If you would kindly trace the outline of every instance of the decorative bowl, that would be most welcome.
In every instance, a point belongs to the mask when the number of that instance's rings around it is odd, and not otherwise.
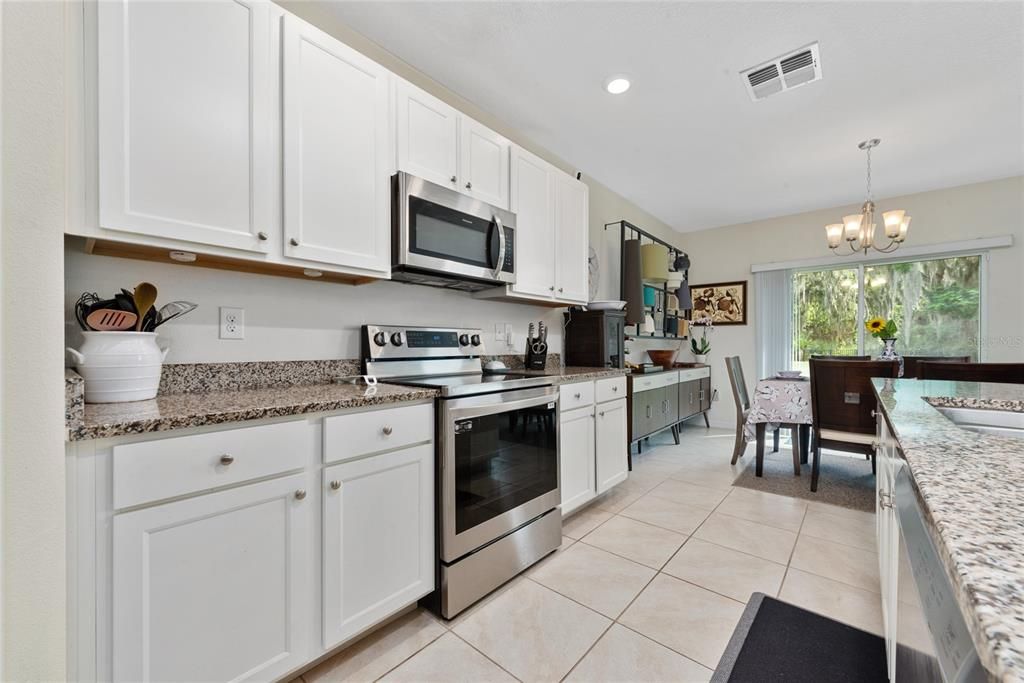
[[[653,363],[668,369],[672,368],[676,357],[679,352],[678,349],[671,349],[669,350],[648,350],[647,353]]]
[[[802,373],[800,370],[786,370],[784,371],[779,371],[776,373],[778,377],[783,378],[792,379],[799,378]]]

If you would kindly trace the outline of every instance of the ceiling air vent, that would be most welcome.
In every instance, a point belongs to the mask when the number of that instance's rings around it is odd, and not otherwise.
[[[818,42],[787,53],[765,63],[754,66],[741,72],[747,90],[752,100],[757,101],[767,97],[820,79],[822,75],[821,71]]]

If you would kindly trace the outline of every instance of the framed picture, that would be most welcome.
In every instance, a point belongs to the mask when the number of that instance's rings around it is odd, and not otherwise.
[[[690,319],[692,323],[697,323],[702,320],[710,319],[714,325],[747,325],[747,310],[746,281],[694,285],[690,285],[692,304]]]

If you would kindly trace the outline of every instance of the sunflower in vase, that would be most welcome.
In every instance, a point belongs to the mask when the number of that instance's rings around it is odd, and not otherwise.
[[[883,318],[877,317],[866,321],[865,326],[868,332],[873,336],[883,342],[883,348],[878,358],[882,360],[893,360],[900,359],[895,349],[897,327],[896,322],[892,319],[887,320]]]

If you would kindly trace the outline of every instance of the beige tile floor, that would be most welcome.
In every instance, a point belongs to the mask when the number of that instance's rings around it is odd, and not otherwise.
[[[302,675],[306,683],[345,681],[582,681],[587,682],[708,681],[752,592],[766,593],[875,633],[882,629],[873,515],[731,486],[741,466],[729,466],[733,433],[688,426],[678,447],[664,436],[635,458],[631,479],[565,520],[562,548],[454,620],[446,623],[417,608]]]

